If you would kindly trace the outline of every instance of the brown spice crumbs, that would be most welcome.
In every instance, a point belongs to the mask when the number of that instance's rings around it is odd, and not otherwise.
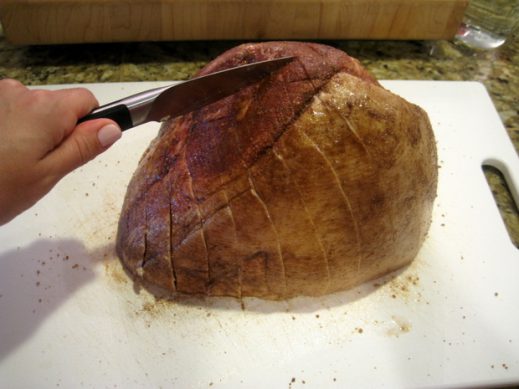
[[[292,320],[296,320],[296,317],[295,316],[291,316],[292,318]]]
[[[69,260],[69,256],[67,254],[64,258],[64,260]]]
[[[492,364],[491,367],[493,370],[495,366]]]
[[[316,314],[315,317],[318,318],[320,317],[319,314]]]
[[[445,225],[445,223],[441,223],[441,226],[444,227]]]
[[[145,302],[142,307],[142,311],[144,311],[150,313],[155,313],[156,311],[157,305],[151,302]]]
[[[336,378],[333,378],[333,381],[336,382]]]
[[[292,377],[291,381],[293,384],[296,380],[296,378],[294,377]]]
[[[498,292],[495,292],[494,295],[496,298],[498,296]]]
[[[245,305],[243,300],[240,301],[241,310],[244,311],[245,309]]]
[[[410,275],[406,277],[408,281],[412,283],[413,285],[417,286],[420,279],[418,276],[414,276]]]
[[[36,281],[36,286],[39,286],[40,284],[39,280],[37,283]]]
[[[79,267],[79,265],[78,264],[74,264],[72,267],[72,269],[75,269]]]
[[[393,294],[390,296],[394,299],[396,299],[396,295],[394,294]]]
[[[502,366],[504,369],[508,370],[508,367],[506,363],[503,363]]]

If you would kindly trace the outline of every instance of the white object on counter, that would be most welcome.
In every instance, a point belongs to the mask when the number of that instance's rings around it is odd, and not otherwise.
[[[206,299],[183,298],[177,302],[157,302],[145,291],[136,292],[114,255],[114,242],[119,212],[129,179],[149,141],[155,136],[160,125],[152,123],[127,131],[111,150],[63,179],[45,199],[0,230],[0,387],[171,387],[188,388],[229,387],[256,388],[337,387],[445,387],[502,384],[519,381],[519,251],[512,245],[480,166],[490,160],[504,169],[517,196],[519,159],[483,85],[474,82],[386,81],[382,85],[427,110],[436,134],[439,156],[439,186],[430,233],[416,260],[409,267],[355,289],[320,298],[299,298],[285,302],[270,302],[246,298],[242,304],[234,299]],[[87,84],[102,103],[166,83],[144,83]]]

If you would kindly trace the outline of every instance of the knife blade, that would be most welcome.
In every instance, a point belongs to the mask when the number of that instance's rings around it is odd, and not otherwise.
[[[99,118],[108,118],[117,122],[123,131],[146,122],[153,121],[159,122],[191,112],[211,103],[215,102],[259,81],[271,73],[293,60],[293,57],[283,57],[239,66],[192,79],[173,85],[152,89],[100,106],[87,115],[79,119],[78,123]]]

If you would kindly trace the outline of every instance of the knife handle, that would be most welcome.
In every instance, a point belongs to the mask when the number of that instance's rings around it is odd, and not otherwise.
[[[88,120],[103,118],[107,118],[115,121],[120,127],[123,131],[133,127],[134,126],[132,120],[130,112],[127,106],[123,104],[107,104],[96,109],[87,115],[83,117],[78,120],[78,124]]]

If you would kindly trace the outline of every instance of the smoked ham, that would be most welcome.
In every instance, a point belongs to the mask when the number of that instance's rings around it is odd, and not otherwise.
[[[385,89],[354,59],[334,48],[318,44],[294,42],[267,42],[238,46],[224,53],[201,70],[202,75],[243,64],[284,56],[295,56],[294,60],[262,81],[231,96],[191,113],[164,123],[158,135],[144,154],[129,185],[120,219],[117,240],[117,253],[126,269],[137,279],[166,295],[185,294],[283,299],[301,295],[317,296],[350,288],[404,266],[416,256],[428,231],[437,183],[437,158],[434,136],[426,112]]]

